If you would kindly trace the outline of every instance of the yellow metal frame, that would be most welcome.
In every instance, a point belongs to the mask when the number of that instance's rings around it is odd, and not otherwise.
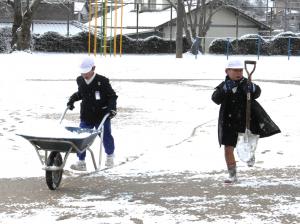
[[[104,10],[103,27],[103,53],[105,57],[107,54],[107,20],[108,4],[108,0],[105,0],[104,7],[102,6],[102,10]],[[97,50],[97,42],[98,14],[98,2],[97,0],[95,1],[94,28],[94,44],[93,49],[94,55],[96,58]],[[114,50],[114,56],[116,56],[117,50],[117,32],[118,26],[117,28],[118,20],[117,22],[118,16],[117,10],[118,8],[118,0],[114,0],[114,8],[115,12],[114,17],[114,47],[113,52]],[[91,22],[92,18],[92,0],[89,0],[89,15],[88,36],[88,53],[90,56],[91,52],[91,38],[92,26]],[[124,14],[123,7],[124,3],[123,0],[121,0],[121,5],[120,36],[120,44],[119,48],[120,58],[122,55],[122,40],[123,20],[123,12]]]

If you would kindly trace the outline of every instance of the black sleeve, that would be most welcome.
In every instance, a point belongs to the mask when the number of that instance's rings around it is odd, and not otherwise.
[[[213,93],[211,98],[213,102],[214,102],[218,105],[222,103],[224,100],[226,96],[226,94],[223,88],[224,84],[224,82],[223,82],[218,86],[216,87],[214,92]]]
[[[69,101],[71,101],[75,102],[81,100],[81,96],[80,96],[79,92],[76,92],[74,93],[70,96]]]
[[[117,101],[118,96],[116,94],[110,83],[108,78],[105,78],[104,81],[104,86],[106,94],[106,96],[108,100],[108,110],[112,110],[116,111]]]
[[[252,98],[255,99],[256,99],[260,96],[261,92],[261,88],[257,85],[253,83],[255,87],[255,90],[253,94],[252,92]]]

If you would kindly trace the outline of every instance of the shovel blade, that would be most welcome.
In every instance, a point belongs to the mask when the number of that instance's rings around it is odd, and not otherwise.
[[[247,162],[254,156],[258,141],[259,137],[259,135],[252,134],[251,131],[247,130],[246,129],[245,133],[238,133],[238,138],[236,148],[238,156],[243,162]]]

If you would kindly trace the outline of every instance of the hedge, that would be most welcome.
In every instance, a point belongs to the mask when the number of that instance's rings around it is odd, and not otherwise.
[[[239,39],[229,40],[229,44],[228,39],[216,39],[210,44],[209,49],[209,53],[218,54],[227,54],[227,43],[229,45],[229,49],[228,54],[238,54],[245,55],[250,54],[271,55],[288,55],[286,54],[295,55],[300,55],[300,37],[299,33],[288,32],[284,32],[277,35],[269,40],[264,39],[263,37],[257,34],[250,34],[243,36]],[[290,50],[290,52],[287,51]]]
[[[34,51],[55,52],[70,52],[74,53],[79,52],[88,52],[88,32],[82,32],[74,36],[70,37],[65,37],[55,32],[48,32],[44,34],[39,36],[34,36]],[[156,36],[152,36],[145,39],[139,39],[137,40],[124,35],[122,37],[122,52],[125,53],[150,54],[151,53],[172,53],[176,51],[176,42],[174,41],[164,40],[163,38]],[[103,52],[103,48],[101,48],[101,43],[103,46],[103,39],[97,38],[97,52]],[[111,47],[113,52],[113,49],[114,40],[107,39],[107,52],[110,52]],[[186,52],[189,50],[189,46],[185,37],[183,40],[183,51]],[[120,36],[116,36],[116,51],[119,52],[120,46]],[[94,35],[91,35],[91,50],[93,50],[94,44]]]

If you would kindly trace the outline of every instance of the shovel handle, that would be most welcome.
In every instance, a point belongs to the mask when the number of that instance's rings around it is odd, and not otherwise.
[[[256,61],[249,60],[245,60],[244,65],[246,71],[248,75],[248,79],[250,83],[251,81],[252,75],[254,72],[256,68]],[[247,67],[247,65],[249,65],[249,64],[253,65],[252,70],[250,73]]]
[[[245,60],[244,62],[244,66],[246,71],[248,75],[248,78],[247,83],[250,84],[251,84],[251,81],[252,75],[254,72],[256,68],[256,61],[249,60]],[[250,130],[250,126],[251,110],[251,94],[248,90],[247,92],[247,96],[246,109],[246,129]],[[253,65],[251,72],[248,71],[247,65],[250,65],[248,64]]]

